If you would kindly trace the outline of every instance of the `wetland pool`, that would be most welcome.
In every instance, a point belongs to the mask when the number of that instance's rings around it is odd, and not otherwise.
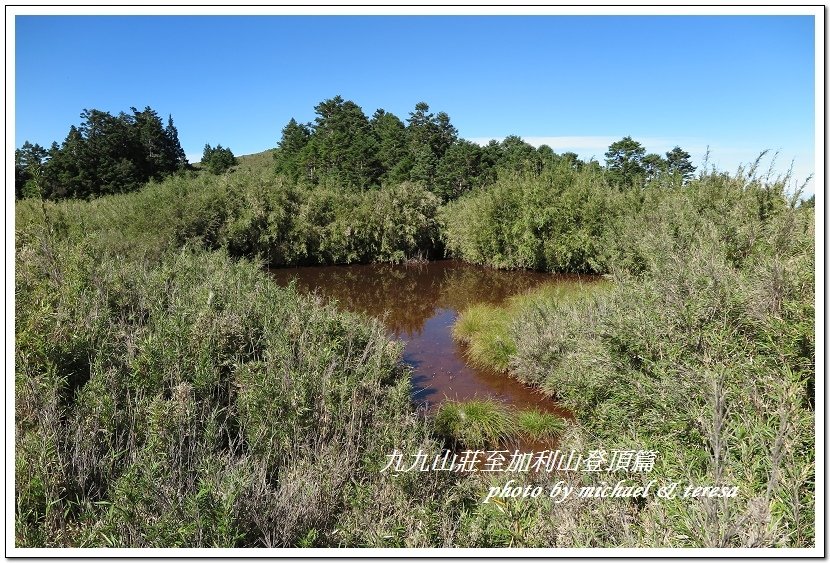
[[[504,374],[471,367],[465,361],[463,346],[452,339],[452,327],[460,312],[475,303],[501,304],[509,297],[527,291],[544,283],[581,279],[574,275],[565,276],[525,271],[501,271],[453,260],[395,265],[381,264],[276,268],[269,271],[278,284],[286,287],[293,279],[299,291],[307,293],[315,292],[324,298],[336,300],[340,309],[368,314],[381,320],[391,336],[405,342],[404,362],[412,367],[413,403],[427,409],[447,399],[461,401],[477,398],[491,398],[519,408],[531,408],[567,416],[563,409],[549,398]]]

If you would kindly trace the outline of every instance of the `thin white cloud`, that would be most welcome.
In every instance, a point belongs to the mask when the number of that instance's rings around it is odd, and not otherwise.
[[[565,136],[549,137],[544,136],[540,137],[528,137],[523,140],[536,147],[543,145],[547,145],[555,150],[560,149],[598,149],[607,150],[608,146],[620,139],[622,137],[598,136]]]

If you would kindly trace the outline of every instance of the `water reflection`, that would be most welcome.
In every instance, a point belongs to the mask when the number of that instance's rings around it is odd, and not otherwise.
[[[504,272],[450,260],[400,265],[366,265],[284,268],[270,270],[278,284],[285,285],[296,279],[297,288],[304,292],[317,292],[324,297],[336,300],[340,308],[382,318],[390,334],[406,342],[404,360],[413,367],[413,399],[418,403],[434,404],[448,398],[457,400],[490,397],[523,407],[531,406],[552,412],[560,412],[550,400],[505,375],[472,368],[464,363],[463,349],[451,338],[451,328],[459,312],[472,304],[484,302],[498,305],[508,297],[553,280],[574,278],[526,271]]]

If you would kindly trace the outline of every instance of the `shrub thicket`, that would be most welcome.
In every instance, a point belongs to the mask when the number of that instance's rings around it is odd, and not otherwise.
[[[539,175],[517,175],[499,178],[492,186],[473,192],[446,206],[441,216],[444,225],[447,249],[452,255],[470,262],[508,269],[524,268],[547,271],[584,273],[603,272],[606,265],[603,260],[602,237],[608,225],[620,215],[636,211],[640,189],[622,192],[608,184],[607,174],[596,168],[588,167],[578,170],[563,161]]]
[[[652,477],[706,485],[736,485],[741,493],[736,499],[654,499],[641,506],[633,523],[616,522],[628,531],[627,545],[708,546],[802,546],[814,543],[814,358],[814,218],[811,208],[793,208],[783,193],[783,184],[764,184],[742,175],[710,174],[694,181],[681,191],[652,189],[643,194],[642,210],[611,226],[604,240],[604,260],[617,275],[613,290],[570,305],[541,301],[523,310],[511,325],[517,351],[510,361],[511,374],[563,400],[579,419],[585,449],[654,449],[662,457]]]
[[[133,257],[158,253],[171,246],[177,247],[189,241],[210,249],[226,248],[231,256],[257,258],[274,266],[308,264],[340,264],[374,262],[398,262],[440,256],[443,251],[437,216],[440,203],[437,197],[417,184],[406,183],[356,194],[331,187],[312,187],[294,184],[271,171],[247,170],[224,176],[200,175],[192,177],[178,176],[150,184],[140,192],[98,199],[88,202],[72,200],[58,204],[39,200],[24,200],[17,204],[18,221],[43,225],[45,213],[49,215],[52,229],[64,229],[115,254]]]
[[[389,450],[418,440],[418,425],[410,418],[409,379],[400,364],[400,346],[389,341],[378,321],[336,311],[320,302],[278,287],[250,261],[233,262],[222,253],[186,249],[166,252],[157,262],[123,261],[55,233],[39,231],[20,236],[16,277],[16,530],[18,546],[291,546],[312,535],[326,544],[337,544],[336,521],[349,511],[353,491],[380,486],[378,468]]]

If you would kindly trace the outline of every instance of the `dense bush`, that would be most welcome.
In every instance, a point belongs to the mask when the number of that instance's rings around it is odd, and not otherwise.
[[[604,271],[602,237],[608,223],[615,221],[617,216],[636,209],[637,193],[622,193],[607,184],[606,176],[598,169],[588,167],[578,170],[563,161],[540,175],[519,175],[501,178],[492,186],[473,192],[444,208],[441,217],[445,226],[446,246],[452,255],[470,262],[508,269],[525,268],[548,271],[589,273]]]
[[[373,228],[360,240],[374,246],[351,246],[334,226],[315,243],[296,207],[305,188],[284,184],[270,173],[261,178],[253,172],[246,175],[178,177],[150,185],[138,192],[88,201],[24,201],[16,207],[16,360],[15,383],[16,545],[21,546],[380,546],[452,544],[458,510],[475,500],[476,492],[468,487],[454,493],[456,476],[441,474],[403,476],[397,480],[379,472],[392,448],[433,451],[438,447],[426,422],[411,416],[409,377],[400,364],[400,345],[389,341],[378,321],[339,312],[317,300],[277,287],[258,264],[226,254],[265,253],[295,260],[347,255],[394,260],[415,256],[435,238],[435,197],[413,186],[392,187],[355,201],[331,191],[304,202],[303,213],[322,213],[332,200],[338,213],[328,217],[339,225]],[[412,228],[397,228],[405,217]]]
[[[440,204],[438,198],[417,184],[406,183],[360,193],[344,191],[334,187],[297,185],[272,172],[246,170],[225,176],[172,177],[160,183],[152,183],[138,193],[99,198],[90,202],[69,201],[59,204],[34,200],[19,202],[17,214],[20,221],[43,224],[45,214],[50,217],[51,228],[68,229],[76,236],[92,241],[120,255],[134,256],[160,252],[166,248],[192,242],[207,248],[226,248],[232,256],[259,258],[273,266],[307,264],[340,264],[374,262],[398,262],[441,256],[443,249],[437,216]]]
[[[344,313],[275,285],[253,263],[231,261],[220,252],[170,251],[156,265],[92,254],[89,247],[48,232],[29,233],[18,247],[16,318],[16,533],[18,546],[74,545],[191,546],[294,545],[313,530],[331,534],[355,487],[373,487],[380,478],[376,466],[393,447],[418,438],[409,416],[409,381],[399,362],[400,346],[388,341],[378,322]]]
[[[650,448],[661,452],[657,477],[710,485],[731,484],[740,487],[740,496],[731,501],[677,499],[648,502],[637,517],[630,541],[653,545],[690,546],[777,546],[814,544],[814,401],[815,357],[814,216],[809,208],[791,209],[780,185],[759,184],[748,178],[716,174],[694,181],[684,192],[648,192],[641,212],[615,226],[605,244],[607,261],[617,273],[614,291],[572,305],[541,301],[515,318],[512,330],[517,349],[509,365],[513,375],[563,400],[579,418],[586,448]]]

